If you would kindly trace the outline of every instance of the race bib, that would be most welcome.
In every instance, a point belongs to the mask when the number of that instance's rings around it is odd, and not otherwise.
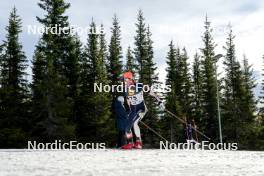
[[[143,93],[141,90],[141,92],[131,96],[126,97],[128,98],[128,102],[132,105],[137,105],[141,103],[142,101],[143,103],[144,98],[143,97]]]

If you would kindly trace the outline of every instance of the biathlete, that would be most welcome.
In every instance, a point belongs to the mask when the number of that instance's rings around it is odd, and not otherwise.
[[[144,117],[147,112],[147,108],[144,102],[143,91],[143,85],[135,82],[134,77],[131,71],[126,72],[120,77],[125,87],[125,91],[122,96],[118,96],[114,104],[116,119],[118,131],[118,138],[117,147],[123,149],[133,149],[131,148],[142,149],[142,142],[141,138],[140,129],[138,125],[139,121]],[[160,106],[164,109],[164,106],[160,99],[151,91],[149,91],[149,95],[150,95],[157,99]],[[133,128],[134,133],[131,133]],[[133,139],[133,134],[135,135]]]

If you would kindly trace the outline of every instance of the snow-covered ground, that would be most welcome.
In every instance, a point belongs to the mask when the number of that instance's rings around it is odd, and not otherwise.
[[[19,150],[0,150],[0,176],[52,176],[62,176],[66,175],[87,176],[141,176],[149,175],[150,176],[168,176],[184,175],[188,176],[193,175],[210,175],[214,176],[219,175],[243,175],[247,176],[252,175],[264,176],[264,152],[236,151],[215,151],[173,150],[132,150],[130,151],[114,150],[58,151],[41,151]]]

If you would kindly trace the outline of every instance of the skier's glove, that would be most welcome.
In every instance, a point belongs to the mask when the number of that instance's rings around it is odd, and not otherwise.
[[[153,97],[159,102],[161,102],[160,98],[151,90],[149,91],[149,95]]]
[[[165,106],[163,102],[160,101],[158,105],[159,105],[160,108],[163,112],[165,110]]]

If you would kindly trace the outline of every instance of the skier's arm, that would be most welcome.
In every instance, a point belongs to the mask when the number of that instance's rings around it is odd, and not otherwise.
[[[160,110],[165,110],[165,106],[161,99],[159,98],[157,94],[156,94],[151,90],[147,93],[149,93],[149,95],[156,99],[160,108],[162,109]]]
[[[158,94],[156,94],[151,90],[147,93],[149,93],[149,95],[156,99],[158,103],[162,103],[162,101],[160,99],[157,95]]]

